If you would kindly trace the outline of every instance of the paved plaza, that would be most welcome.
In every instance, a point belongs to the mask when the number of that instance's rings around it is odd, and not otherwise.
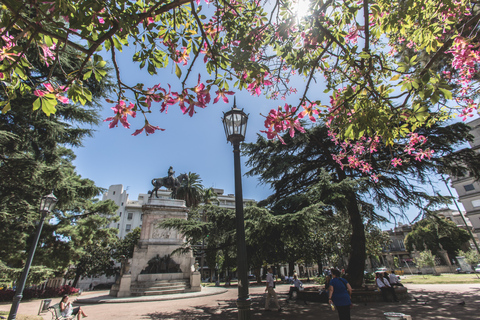
[[[136,320],[179,319],[186,320],[207,319],[218,320],[237,319],[237,315],[235,302],[237,294],[237,288],[224,288],[206,287],[201,293],[181,294],[165,296],[137,297],[120,299],[108,297],[106,291],[98,292],[85,292],[79,298],[90,320],[116,320],[121,319]],[[385,319],[383,313],[388,312],[398,312],[411,315],[413,319],[433,319],[437,320],[452,319],[480,319],[480,284],[450,284],[448,285],[407,285],[412,299],[395,303],[380,303],[355,304],[352,310],[352,319]],[[281,305],[284,309],[281,313],[274,311],[267,312],[263,310],[265,302],[264,286],[251,285],[250,290],[252,301],[252,319],[283,319],[288,320],[299,319],[303,320],[316,319],[338,319],[337,312],[329,310],[328,305],[315,302],[309,302],[305,305],[302,300],[286,303],[286,295],[288,291],[289,285],[276,285]],[[37,315],[40,304],[40,299],[35,301],[25,301],[20,304],[19,314]],[[10,304],[1,303],[0,310],[9,311]],[[47,320],[51,319],[50,313],[42,313],[43,318]],[[413,297],[417,298],[420,302],[415,301]]]

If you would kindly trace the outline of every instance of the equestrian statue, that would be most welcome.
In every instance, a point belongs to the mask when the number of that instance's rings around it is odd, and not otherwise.
[[[177,191],[183,182],[184,181],[188,181],[188,174],[181,174],[177,177],[174,177],[175,172],[171,166],[170,166],[167,177],[160,178],[156,178],[152,180],[153,190],[149,192],[151,198],[155,192],[155,196],[158,198],[157,192],[161,187],[165,187],[168,189],[172,190],[171,195],[172,199],[176,199]]]

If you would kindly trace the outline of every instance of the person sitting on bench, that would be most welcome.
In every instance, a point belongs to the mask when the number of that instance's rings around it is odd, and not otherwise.
[[[292,281],[293,286],[291,286],[289,291],[287,300],[289,300],[292,298],[293,292],[298,292],[303,285],[301,281],[298,278],[296,274],[294,274],[293,279],[293,283]]]
[[[80,307],[73,308],[73,307],[70,301],[68,301],[69,297],[68,295],[64,295],[60,303],[60,310],[63,317],[69,317],[72,315],[76,316],[77,320],[79,320],[83,317],[88,317]]]

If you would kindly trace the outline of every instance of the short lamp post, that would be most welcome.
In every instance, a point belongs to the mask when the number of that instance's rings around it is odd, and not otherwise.
[[[237,247],[237,262],[238,284],[238,297],[237,301],[238,315],[238,320],[250,320],[250,309],[251,301],[249,294],[247,272],[247,260],[245,236],[242,187],[241,176],[240,153],[239,144],[244,141],[248,117],[242,110],[236,108],[235,101],[233,108],[225,114],[222,120],[224,127],[227,140],[233,144],[235,180],[235,200]]]
[[[31,246],[25,266],[20,279],[17,284],[16,291],[10,311],[9,315],[8,320],[15,320],[17,311],[22,297],[29,271],[36,249],[46,216],[52,211],[58,201],[53,192],[48,195],[42,197],[40,205],[40,212],[41,216],[34,240]]]

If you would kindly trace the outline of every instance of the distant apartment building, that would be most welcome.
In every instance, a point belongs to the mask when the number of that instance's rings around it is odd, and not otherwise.
[[[148,202],[150,195],[141,193],[136,200],[130,200],[126,190],[124,190],[122,184],[115,185],[111,185],[106,193],[104,193],[102,200],[113,200],[119,207],[116,214],[120,217],[119,221],[109,225],[109,227],[117,228],[119,230],[118,235],[122,240],[129,232],[137,227],[142,227],[142,219],[143,217],[142,206]],[[224,189],[213,188],[217,196],[218,205],[223,208],[235,209],[235,196],[231,194],[224,195]],[[170,199],[171,190],[161,189],[158,192],[158,197],[162,199]],[[243,199],[244,206],[250,202],[256,202],[252,199]]]
[[[398,262],[400,265],[400,267],[404,267],[408,264],[413,262],[413,259],[409,251],[406,250],[404,241],[406,236],[412,229],[411,225],[407,224],[403,224],[399,222],[395,227],[385,231],[389,236],[391,241],[388,247],[383,250],[382,255],[380,261],[381,265],[391,268],[394,267],[394,259],[398,257]]]
[[[461,202],[465,210],[465,215],[471,223],[472,231],[475,235],[476,239],[480,238],[480,181],[477,180],[467,171],[463,177],[450,177],[452,182],[451,185],[457,192],[459,201]],[[474,138],[473,142],[470,142],[470,146],[476,153],[480,153],[480,118],[467,123],[471,128],[470,132]]]

